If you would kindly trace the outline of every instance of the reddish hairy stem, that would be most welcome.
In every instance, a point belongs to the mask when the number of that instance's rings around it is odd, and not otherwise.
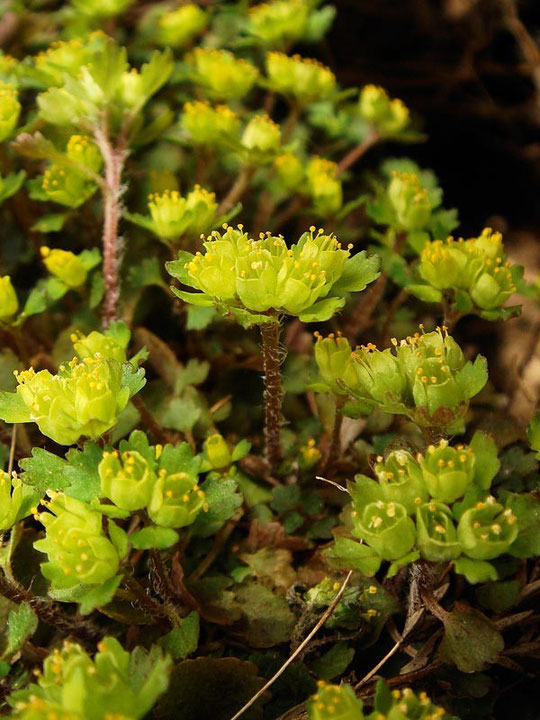
[[[262,340],[262,348],[265,389],[264,393],[265,407],[265,430],[266,456],[272,472],[276,470],[281,461],[282,455],[280,434],[282,423],[282,413],[281,413],[283,393],[280,368],[281,360],[279,341],[280,326],[278,322],[271,322],[260,325]]]
[[[102,319],[103,326],[107,328],[111,322],[118,318],[118,307],[120,292],[120,240],[118,236],[118,228],[121,215],[121,181],[124,165],[128,154],[121,139],[117,140],[115,145],[110,139],[105,121],[102,127],[96,128],[94,136],[103,158],[105,170],[105,186],[103,190],[104,210],[104,219],[102,239],[103,249],[103,274],[105,289]]]

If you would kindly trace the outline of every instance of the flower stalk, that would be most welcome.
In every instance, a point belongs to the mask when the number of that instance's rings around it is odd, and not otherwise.
[[[121,138],[117,140],[115,144],[110,139],[106,122],[102,126],[95,129],[94,136],[97,144],[103,157],[105,170],[105,185],[103,189],[104,211],[104,219],[102,240],[103,248],[103,274],[105,289],[102,320],[103,327],[107,328],[110,323],[118,319],[118,307],[120,292],[121,241],[118,235],[118,227],[122,212],[121,205],[122,186],[121,181],[124,166],[128,153]]]
[[[265,412],[265,426],[264,430],[266,450],[266,457],[272,471],[276,470],[281,461],[282,455],[280,432],[283,421],[282,416],[282,408],[283,390],[280,366],[281,362],[281,355],[279,344],[280,323],[276,322],[271,322],[260,325],[262,341],[262,351],[265,388],[264,392]]]

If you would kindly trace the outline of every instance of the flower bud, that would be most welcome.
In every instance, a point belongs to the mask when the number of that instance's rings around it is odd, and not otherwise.
[[[269,86],[272,90],[295,98],[299,104],[303,106],[326,98],[336,90],[336,79],[331,70],[315,60],[303,58],[298,55],[289,56],[279,52],[269,52],[266,56],[266,68]]]
[[[316,444],[314,439],[310,439],[309,441],[300,447],[299,456],[299,466],[301,470],[308,470],[314,467],[320,461],[322,454],[320,450],[315,446]]]
[[[321,378],[334,395],[347,395],[350,387],[354,387],[357,383],[357,378],[351,355],[351,348],[348,340],[338,333],[336,337],[333,333],[324,338],[316,331],[315,358]]]
[[[190,472],[181,471],[170,474],[163,468],[158,471],[148,508],[149,517],[157,526],[172,528],[180,528],[192,524],[201,510],[207,507],[204,492],[197,486],[197,475]]]
[[[248,32],[258,40],[261,44],[272,47],[279,47],[286,43],[294,42],[300,39],[306,30],[308,15],[308,4],[303,0],[274,0],[270,2],[262,3],[250,8],[248,18]]]
[[[156,480],[156,476],[140,453],[133,451],[125,451],[121,455],[116,451],[104,453],[98,468],[101,484],[102,493],[111,500],[118,507],[124,510],[133,511],[144,508],[149,502],[152,490]]]
[[[313,157],[310,161],[307,168],[307,179],[308,183],[307,188],[313,202],[314,209],[319,215],[323,216],[335,214],[342,207],[342,188],[341,183],[338,178],[338,167],[336,163],[319,157]]]
[[[83,204],[96,191],[97,187],[84,173],[65,163],[52,163],[44,173],[41,179],[41,189],[46,196],[48,200],[58,203],[67,207],[76,208]]]
[[[106,636],[97,644],[97,651],[92,659],[81,646],[68,640],[64,641],[63,646],[54,648],[43,662],[43,672],[36,672],[36,681],[13,693],[9,698],[14,720],[80,720],[84,718],[98,720],[140,720],[148,714],[158,697],[166,690],[171,666],[171,658],[154,647],[148,657],[139,646],[131,654],[124,650],[116,638]]]
[[[20,116],[21,106],[18,100],[18,91],[10,84],[0,82],[0,142],[2,142],[11,136],[17,125]]]
[[[32,487],[23,484],[14,471],[10,477],[7,472],[0,470],[0,535],[8,531],[20,520],[27,516],[31,511],[31,506],[39,497]]]
[[[353,352],[352,357],[356,375],[355,394],[363,398],[370,399],[380,404],[391,403],[400,401],[407,387],[406,377],[396,357],[392,354],[390,349],[382,351],[377,350],[374,345],[370,344],[366,346],[362,346]]]
[[[89,52],[87,47],[78,39],[66,41],[54,41],[47,50],[39,53],[34,59],[34,66],[39,75],[48,86],[59,86],[63,84],[64,78],[64,74],[75,75],[79,72],[81,67],[87,63],[89,59]]]
[[[110,18],[120,14],[132,4],[134,0],[71,0],[72,4],[83,13],[92,17],[101,18]]]
[[[51,249],[46,246],[41,246],[41,253],[45,266],[50,273],[59,279],[70,288],[77,288],[84,284],[86,280],[88,272],[85,266],[78,256],[71,252],[59,249]]]
[[[190,262],[186,263],[185,267],[195,286],[211,297],[215,297],[222,301],[233,300],[236,295],[236,289],[232,280],[236,274],[236,261],[239,256],[245,254],[249,251],[248,235],[239,227],[236,231],[229,225],[223,234],[214,231],[203,244],[206,251],[205,254],[197,253]]]
[[[463,513],[458,524],[458,538],[465,554],[469,557],[480,560],[488,560],[493,559],[506,552],[515,540],[518,534],[518,523],[517,518],[510,508],[506,509],[490,495],[485,501],[479,502],[473,507]]]
[[[93,331],[86,336],[79,332],[73,333],[70,338],[73,344],[74,350],[80,359],[91,357],[101,357],[107,359],[112,359],[120,363],[126,362],[127,358],[126,348],[129,341],[129,334],[126,334],[125,339],[118,335],[113,336],[95,331]]]
[[[452,287],[462,287],[466,276],[468,261],[467,253],[463,251],[459,243],[455,243],[450,239],[445,243],[439,240],[426,243],[421,253],[420,258],[419,272],[422,278],[435,288],[442,290]]]
[[[391,100],[386,92],[383,88],[372,85],[366,85],[362,90],[360,95],[359,106],[360,114],[373,125],[377,132],[382,137],[390,137],[397,136],[408,127],[410,121],[409,112],[404,103],[398,99]]]
[[[231,453],[226,441],[220,433],[215,433],[207,438],[203,444],[203,452],[208,469],[221,469],[227,467],[233,462]],[[202,469],[206,469],[204,465]]]
[[[417,175],[409,173],[394,171],[388,187],[388,198],[396,215],[398,227],[407,231],[423,228],[429,222],[431,215],[431,205],[427,190],[422,185]]]
[[[402,504],[391,502],[378,501],[367,504],[360,512],[355,509],[353,516],[354,534],[362,539],[380,555],[383,559],[394,560],[406,555],[414,546],[416,533],[415,526],[412,520],[408,516],[406,508]],[[353,502],[353,508],[357,504]]]
[[[284,188],[291,192],[297,190],[303,182],[305,178],[305,173],[303,165],[300,159],[291,153],[286,153],[275,158],[273,166],[280,181]]]
[[[442,562],[457,558],[461,551],[461,547],[459,543],[450,508],[441,503],[432,501],[421,506],[416,510],[417,545],[423,558],[435,562]]]
[[[317,693],[308,700],[307,707],[309,720],[363,720],[365,716],[362,710],[363,707],[361,699],[357,698],[352,687],[348,684],[334,685],[325,682],[321,680],[317,682],[318,688]]]
[[[19,384],[16,391],[29,410],[31,420],[37,423],[42,433],[60,444],[71,445],[84,436],[96,439],[116,424],[119,413],[126,407],[130,394],[129,388],[123,385],[122,365],[116,360],[87,357],[80,363],[76,357],[66,365],[60,367],[58,375],[53,375],[47,370],[36,372],[31,368],[16,375]]]
[[[380,456],[374,470],[381,488],[383,499],[388,502],[395,502],[403,505],[409,513],[413,513],[421,502],[425,502],[428,498],[428,494],[419,464],[409,452],[402,450],[397,450],[390,453],[384,461]]]
[[[97,173],[101,170],[103,163],[103,158],[96,144],[87,137],[79,135],[72,135],[69,140],[66,149],[66,154],[70,159],[91,170]]]
[[[7,275],[0,278],[0,322],[9,322],[13,317],[19,308],[19,304],[17,296],[12,284],[10,276]]]
[[[105,535],[103,530],[101,513],[91,509],[89,505],[64,494],[49,491],[50,501],[44,503],[50,512],[39,513],[38,519],[46,529],[46,537],[34,543],[35,549],[48,555],[48,561],[41,565],[42,574],[51,581],[54,589],[66,589],[81,585],[102,584],[118,573],[120,559],[117,549]]]
[[[460,446],[456,448],[450,447],[446,440],[441,440],[438,446],[431,445],[420,461],[424,480],[431,496],[439,502],[450,503],[462,497],[474,479],[475,471],[475,458],[473,450],[469,447]]]
[[[196,237],[212,228],[217,214],[218,206],[215,200],[215,194],[197,185],[184,199],[177,191],[166,191],[161,194],[156,193],[149,196],[149,208],[154,226],[155,234],[166,242],[176,240],[186,234]]]
[[[197,35],[199,35],[206,27],[208,20],[207,14],[202,8],[197,5],[192,3],[188,3],[168,12],[164,12],[157,17],[156,30],[154,36],[157,44],[163,47],[183,48],[191,44]]]
[[[230,100],[243,98],[251,89],[256,81],[259,73],[256,67],[246,60],[236,58],[234,54],[226,50],[218,50],[209,48],[197,47],[191,54],[188,61],[193,66],[194,80],[206,89],[210,97],[220,100]]]
[[[225,105],[210,106],[207,102],[192,101],[184,105],[184,113],[182,117],[182,126],[189,134],[193,143],[211,146],[215,146],[231,144],[237,137],[240,127],[240,121],[237,115]]]
[[[267,115],[256,115],[250,120],[243,133],[241,142],[243,146],[248,152],[248,156],[251,162],[258,164],[263,164],[270,161],[274,155],[278,152],[281,141],[281,133],[280,126],[276,123]]]

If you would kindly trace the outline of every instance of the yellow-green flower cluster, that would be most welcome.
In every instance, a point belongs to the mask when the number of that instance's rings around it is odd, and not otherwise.
[[[421,229],[426,226],[430,218],[432,208],[429,195],[426,188],[422,184],[418,175],[397,170],[392,172],[391,178],[388,188],[388,198],[395,214],[397,228],[408,231]]]
[[[248,18],[248,33],[254,37],[262,44],[266,46],[279,47],[287,43],[299,40],[305,32],[309,13],[308,3],[303,0],[274,0],[270,2],[264,2],[250,8]]]
[[[352,353],[356,377],[345,386],[343,379],[336,377],[336,382],[347,389],[352,396],[369,405],[378,405],[388,413],[409,415],[420,426],[449,426],[460,420],[467,410],[470,398],[477,394],[487,382],[487,365],[484,357],[478,355],[474,363],[466,361],[460,348],[444,328],[425,334],[416,333],[399,342],[392,338],[393,348],[380,351],[372,343],[358,348]]]
[[[214,193],[197,185],[184,197],[177,191],[166,190],[162,193],[153,193],[148,196],[148,206],[150,213],[150,217],[134,214],[128,214],[128,219],[150,231],[166,244],[173,245],[183,236],[196,237],[210,230],[215,224],[218,208]]]
[[[204,30],[208,22],[208,15],[199,5],[188,3],[174,9],[162,11],[161,7],[155,20],[155,29],[153,36],[157,44],[163,47],[183,48],[191,44],[195,38]]]
[[[383,88],[372,85],[367,85],[361,89],[359,104],[360,115],[367,120],[381,137],[395,137],[408,128],[410,121],[409,110],[400,99],[390,99],[387,93]]]
[[[299,190],[305,178],[305,170],[300,158],[291,153],[284,153],[275,158],[273,166],[280,182],[287,191],[291,192]]]
[[[18,92],[12,84],[0,82],[0,142],[2,142],[10,137],[13,133],[17,125],[19,119],[21,108],[18,98]]]
[[[61,160],[51,163],[41,178],[41,190],[45,199],[73,208],[79,207],[96,192],[97,186],[90,176],[100,172],[103,163],[102,157],[95,143],[85,136],[79,135],[72,135],[66,147],[66,161]]]
[[[289,56],[279,52],[269,52],[266,56],[266,63],[267,83],[271,90],[293,98],[302,106],[327,98],[336,91],[336,77],[330,69],[315,60],[303,58],[298,55]]]
[[[9,323],[17,312],[19,304],[16,292],[12,284],[10,276],[7,275],[0,278],[0,322]]]
[[[74,588],[80,585],[99,585],[115,577],[119,569],[121,556],[125,553],[118,546],[118,534],[126,535],[109,519],[109,532],[115,525],[110,539],[105,535],[102,522],[102,514],[85,503],[62,493],[48,491],[49,501],[41,501],[50,512],[41,512],[35,516],[46,529],[46,537],[35,542],[34,547],[39,551],[47,554],[49,560],[41,565],[42,574],[50,581],[54,590],[65,590]],[[128,542],[124,540],[126,551]]]
[[[315,348],[315,358],[322,383],[318,383],[314,389],[326,392],[330,391],[336,395],[346,395],[350,392],[349,388],[353,387],[358,383],[352,355],[352,350],[349,342],[339,331],[336,336],[333,332],[324,339],[319,332],[315,332],[316,343]]]
[[[519,266],[511,266],[504,251],[501,233],[495,233],[489,228],[485,228],[479,237],[466,240],[460,238],[456,242],[451,236],[444,242],[439,240],[427,243],[420,256],[419,274],[434,289],[438,291],[441,300],[444,290],[453,290],[466,294],[472,305],[484,311],[492,311],[501,307],[516,290],[516,281],[522,271]]]
[[[226,225],[222,235],[216,231],[204,242],[205,253],[190,254],[182,251],[177,262],[167,264],[168,271],[183,283],[199,290],[200,294],[174,290],[178,297],[192,303],[203,305],[216,305],[232,312],[237,307],[256,313],[281,313],[304,316],[309,312],[319,311],[320,319],[329,317],[345,302],[343,297],[330,295],[332,290],[349,291],[361,290],[377,276],[378,263],[364,254],[350,258],[350,247],[344,250],[336,238],[313,227],[289,248],[282,236],[261,235],[259,240],[250,239],[241,226],[236,230]],[[347,280],[340,284],[340,278],[347,269]],[[255,322],[265,321],[260,315]]]
[[[353,500],[353,535],[361,539],[383,560],[392,561],[391,571],[420,557],[431,562],[456,561],[456,571],[464,573],[471,583],[497,578],[495,567],[485,562],[514,551],[512,547],[519,534],[518,518],[509,503],[497,500],[489,494],[490,485],[500,466],[496,445],[490,437],[479,431],[474,434],[470,445],[459,444],[453,447],[444,439],[437,445],[430,445],[424,454],[415,455],[405,450],[393,450],[385,458],[379,456],[374,467],[375,480],[359,474],[348,488]]]
[[[232,53],[226,50],[220,50],[198,47],[190,55],[189,62],[193,69],[193,77],[196,83],[203,87],[210,97],[219,100],[230,100],[242,98],[249,92],[257,80],[259,73],[256,67],[248,61],[238,58]]]
[[[130,396],[130,388],[126,386],[122,364],[116,360],[86,356],[81,362],[76,358],[60,368],[58,374],[54,375],[47,370],[42,370],[36,373],[33,368],[16,373],[18,384],[15,395],[2,392],[1,415],[6,422],[35,422],[43,433],[60,444],[71,445],[84,436],[95,439],[115,425],[119,414],[126,406]],[[8,404],[6,396],[14,397],[14,401]]]
[[[20,520],[30,514],[32,506],[38,500],[38,495],[35,490],[29,486],[22,483],[16,472],[12,472],[11,476],[6,472],[0,469],[0,535],[8,531]]]
[[[226,105],[220,104],[212,107],[208,102],[194,101],[185,104],[182,119],[182,127],[188,132],[191,139],[194,143],[211,146],[231,145],[237,138],[240,128],[240,121],[237,114]]]
[[[40,250],[43,261],[47,269],[51,274],[59,279],[69,288],[79,288],[86,282],[88,271],[86,266],[80,257],[71,252],[60,249],[52,249],[47,246],[42,246]]]
[[[64,74],[75,75],[80,69],[89,59],[89,53],[87,48],[79,39],[73,39],[68,41],[56,41],[51,44],[48,49],[38,54],[34,59],[34,66],[38,76],[47,86],[60,86],[63,82],[64,78]]]
[[[147,658],[140,647],[131,653],[126,652],[115,638],[105,637],[98,645],[94,660],[89,656],[81,646],[65,640],[61,648],[55,648],[44,661],[43,672],[36,673],[37,682],[13,693],[8,700],[12,708],[11,717],[17,720],[111,720],[138,720],[146,716],[159,696],[168,688],[171,659],[154,647]]]
[[[246,126],[243,133],[241,141],[242,145],[246,152],[248,162],[254,164],[264,164],[271,161],[275,156],[279,150],[281,141],[281,131],[280,126],[276,123],[266,114],[261,114],[253,117]]]
[[[307,189],[313,204],[313,208],[317,215],[322,217],[334,215],[342,206],[342,188],[341,183],[338,177],[339,171],[337,164],[321,157],[315,156],[309,162],[306,173],[307,177]]]
[[[73,6],[85,14],[97,18],[111,18],[121,13],[133,3],[133,0],[71,0]]]
[[[309,720],[460,720],[446,713],[445,709],[435,705],[424,691],[416,694],[411,688],[390,690],[383,680],[379,680],[375,694],[373,712],[365,715],[362,701],[356,696],[352,687],[347,684],[337,685],[318,680],[318,692],[309,699],[307,705]]]

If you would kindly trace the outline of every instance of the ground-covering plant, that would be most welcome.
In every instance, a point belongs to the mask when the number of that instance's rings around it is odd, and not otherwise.
[[[518,692],[538,645],[531,602],[538,590],[540,418],[537,413],[527,428],[490,420],[501,403],[480,346],[460,339],[461,318],[475,314],[483,324],[509,321],[520,312],[520,293],[538,302],[538,285],[524,283],[523,268],[509,261],[500,233],[486,227],[469,239],[460,238],[457,211],[446,208],[435,173],[387,150],[424,140],[419,119],[381,87],[345,88],[318,58],[336,9],[313,0],[271,0],[266,3],[143,3],[125,0],[20,3],[4,0],[0,8],[20,29],[0,57],[0,199],[3,222],[0,288],[0,458],[0,611],[4,620],[0,643],[0,714],[26,720],[172,718],[420,719],[496,717],[499,692]]]

